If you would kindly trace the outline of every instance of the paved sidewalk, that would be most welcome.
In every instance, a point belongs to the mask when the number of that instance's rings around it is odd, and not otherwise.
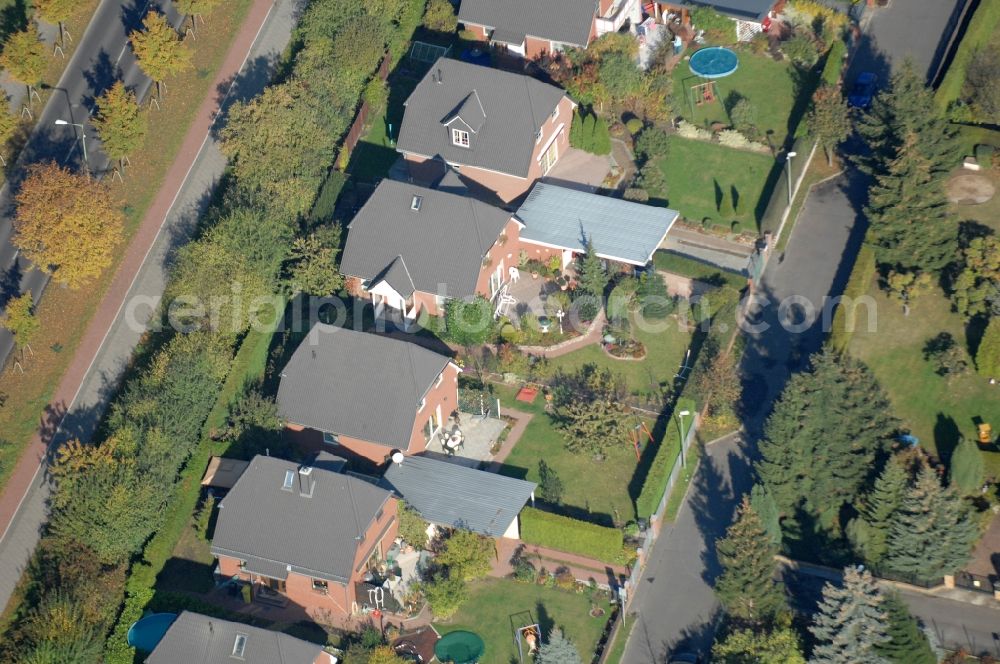
[[[110,394],[119,381],[144,330],[167,278],[167,258],[175,247],[188,239],[192,224],[206,204],[212,190],[224,171],[226,162],[210,132],[220,108],[217,89],[233,82],[242,99],[254,94],[265,87],[276,60],[290,39],[299,0],[255,0],[188,132],[178,154],[131,244],[96,314],[92,318],[72,362],[52,398],[40,430],[20,460],[0,499],[0,526],[5,528],[0,544],[0,605],[6,605],[36,544],[47,514],[45,507],[50,488],[45,468],[46,454],[71,438],[89,439],[101,419]]]

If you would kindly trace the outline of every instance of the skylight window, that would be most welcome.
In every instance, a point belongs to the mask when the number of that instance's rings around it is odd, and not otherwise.
[[[233,646],[232,657],[243,660],[247,641],[247,636],[244,634],[237,634]]]
[[[421,207],[423,197],[418,195],[413,195],[411,202],[411,210],[415,211],[419,211]]]
[[[294,484],[295,474],[294,470],[286,470],[285,476],[282,489],[287,490],[291,490]]]

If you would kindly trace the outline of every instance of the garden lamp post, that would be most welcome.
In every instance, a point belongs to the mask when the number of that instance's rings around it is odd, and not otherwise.
[[[682,463],[682,468],[686,468],[686,459],[684,449],[684,441],[685,437],[683,427],[683,418],[688,416],[691,414],[689,410],[682,410],[677,415],[679,429],[680,447],[680,456]]]
[[[562,323],[565,313],[561,308],[554,314],[558,320],[560,336],[563,334],[563,327]]]
[[[798,155],[796,151],[789,151],[786,156],[787,162],[787,172],[788,194],[788,203],[790,207],[792,203],[792,158]]]
[[[82,147],[84,162],[84,167],[89,177],[90,173],[89,164],[86,143],[85,124],[68,122],[61,119],[56,119],[53,124],[60,126],[72,125],[81,129],[81,138],[80,140]]]

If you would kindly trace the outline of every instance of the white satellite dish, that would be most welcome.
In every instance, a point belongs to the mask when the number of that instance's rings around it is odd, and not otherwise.
[[[391,459],[395,464],[402,464],[405,458],[404,453],[397,451],[392,454]]]

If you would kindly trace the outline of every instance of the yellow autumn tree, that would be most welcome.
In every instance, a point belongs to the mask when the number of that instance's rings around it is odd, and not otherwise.
[[[111,264],[114,250],[122,238],[124,214],[105,185],[84,175],[74,173],[51,162],[31,167],[16,197],[16,213],[14,219],[15,243],[36,266],[53,274],[56,281],[75,289],[94,279]]]
[[[163,81],[168,77],[181,73],[192,67],[193,52],[163,15],[150,9],[143,21],[143,30],[133,32],[128,36],[141,70],[155,82],[157,91],[157,98],[161,98]]]

